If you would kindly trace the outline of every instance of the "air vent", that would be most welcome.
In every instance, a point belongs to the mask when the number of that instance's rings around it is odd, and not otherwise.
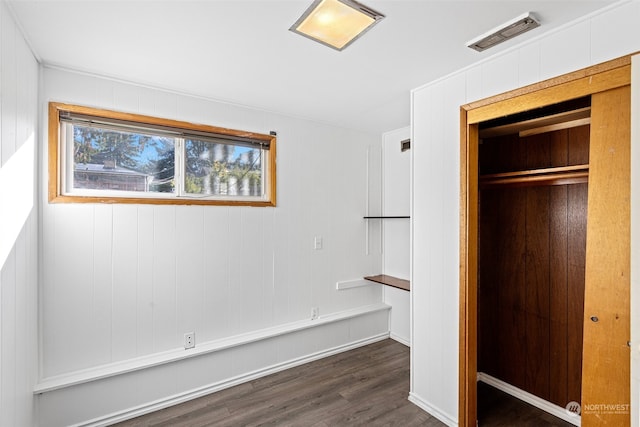
[[[466,46],[480,52],[526,32],[541,25],[530,12],[528,12],[513,19],[466,43]]]

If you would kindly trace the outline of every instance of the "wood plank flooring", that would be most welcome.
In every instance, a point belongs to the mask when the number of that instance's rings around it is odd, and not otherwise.
[[[409,348],[391,339],[382,341],[261,378],[178,405],[117,424],[118,427],[130,427],[279,426],[307,426],[312,427],[357,426],[442,427],[444,424],[408,401],[409,387]],[[486,385],[479,383],[479,425],[483,427],[514,426],[547,427],[567,427],[571,425]]]
[[[482,382],[478,382],[478,426],[503,427],[573,427],[573,425],[548,413],[545,412]]]
[[[120,427],[160,426],[183,427],[222,426],[310,426],[317,427],[340,426],[416,426],[439,427],[443,424],[407,400],[409,392],[409,348],[392,340],[388,339],[373,344],[326,358],[255,380],[194,400],[117,424]]]

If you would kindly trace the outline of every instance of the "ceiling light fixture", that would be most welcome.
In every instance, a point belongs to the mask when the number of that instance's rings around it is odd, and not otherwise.
[[[530,12],[528,12],[513,19],[466,43],[466,46],[480,52],[519,35],[541,25]]]
[[[315,0],[311,5],[289,30],[340,51],[348,46],[382,19],[383,15],[353,0]]]

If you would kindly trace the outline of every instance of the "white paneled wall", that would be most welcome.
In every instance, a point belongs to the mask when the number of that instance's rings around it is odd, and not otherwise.
[[[435,415],[449,425],[458,425],[458,380],[459,208],[459,108],[462,104],[500,93],[640,50],[640,1],[625,1],[519,46],[412,91],[412,121],[413,203],[412,302],[413,314],[411,400]],[[634,415],[634,425],[638,425],[637,406]],[[632,274],[638,274],[635,264]]]
[[[38,65],[14,21],[5,3],[0,1],[0,334],[0,426],[32,426],[35,421],[33,387],[37,379],[37,291],[38,269],[37,241],[38,235],[37,213],[34,207],[36,187],[36,158],[34,154],[34,145],[37,121]]]
[[[277,131],[277,208],[135,205],[49,204],[42,194],[42,213],[41,380],[39,392],[78,380],[86,383],[40,394],[40,417],[50,425],[82,423],[90,419],[112,419],[138,405],[175,395],[184,396],[201,387],[212,387],[298,359],[388,336],[388,313],[377,285],[337,292],[334,283],[381,271],[380,231],[367,229],[362,217],[376,198],[369,193],[381,182],[380,162],[368,161],[371,152],[380,152],[380,136],[326,126],[316,123],[55,68],[44,68],[41,112],[45,115],[47,101],[56,101],[176,119],[262,133]],[[209,349],[199,357],[92,382],[90,377],[148,364],[181,358],[184,333],[194,331],[197,349]],[[42,188],[47,182],[46,134],[40,142]],[[310,321],[312,307],[319,308],[320,318],[316,328]],[[323,238],[323,248],[315,251],[313,245],[315,235]],[[230,344],[234,349],[214,351]],[[138,383],[143,376],[150,384]]]
[[[400,142],[410,137],[410,128],[406,127],[383,134],[383,189],[382,214],[389,216],[408,216],[410,211],[410,162],[411,150],[402,152]],[[408,280],[410,276],[410,219],[388,219],[382,220],[383,234],[383,264],[382,273]],[[406,345],[410,345],[410,292],[383,285],[384,302],[392,307],[390,315],[390,336]]]

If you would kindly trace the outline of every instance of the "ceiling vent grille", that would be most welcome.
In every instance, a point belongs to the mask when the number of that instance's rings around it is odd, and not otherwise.
[[[466,45],[470,48],[480,52],[485,50],[505,41],[515,37],[541,25],[530,12],[529,12],[515,18],[510,21],[505,23],[470,41]]]

